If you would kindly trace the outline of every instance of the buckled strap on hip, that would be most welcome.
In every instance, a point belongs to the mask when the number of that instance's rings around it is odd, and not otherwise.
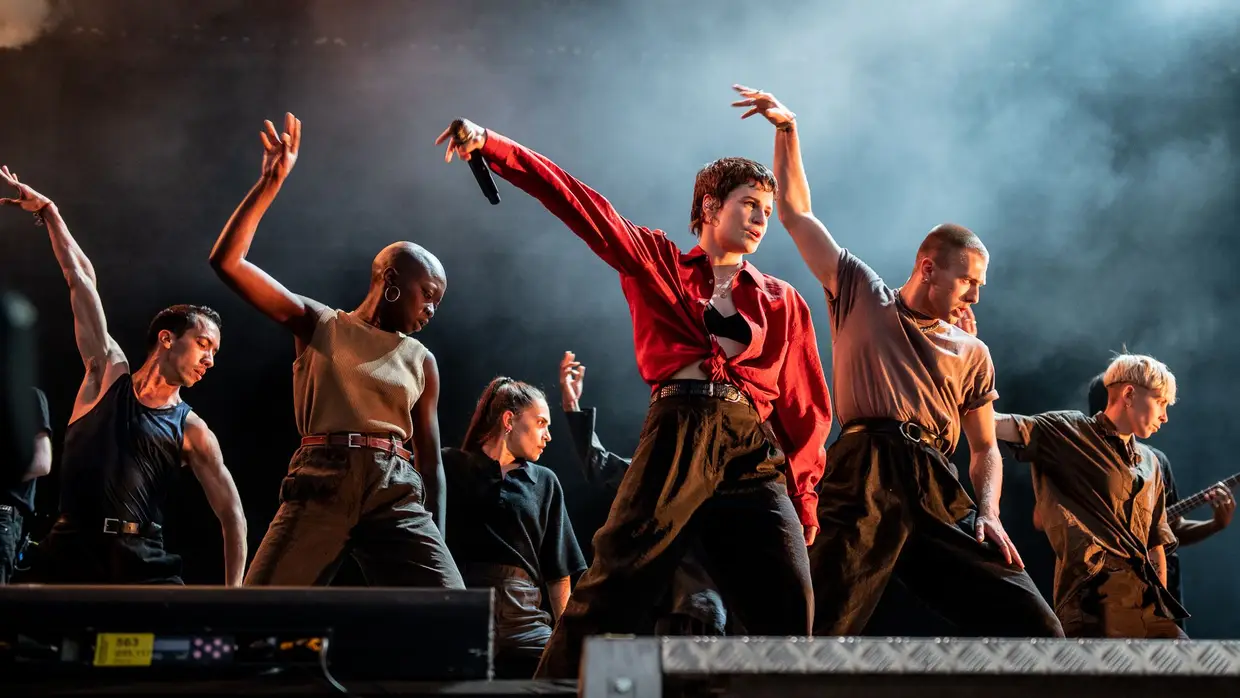
[[[394,435],[375,435],[359,433],[333,433],[310,435],[303,437],[301,441],[301,446],[335,446],[349,448],[368,448],[395,455],[408,461],[412,461],[412,454],[409,449],[403,447],[398,437]]]
[[[749,398],[736,386],[726,383],[696,380],[681,380],[668,382],[656,388],[652,395],[651,404],[666,397],[685,396],[712,397],[728,402],[751,404]]]
[[[851,421],[842,426],[841,435],[865,432],[869,433],[891,435],[898,435],[911,442],[925,444],[944,453],[948,452],[946,440],[930,430],[914,422],[877,418],[864,418]]]
[[[93,530],[112,535],[134,535],[153,536],[159,533],[162,528],[159,524],[153,523],[146,524],[128,521],[119,518],[109,517],[98,519],[91,517],[74,517],[63,515],[58,518],[58,523],[69,526],[76,530],[89,531]]]

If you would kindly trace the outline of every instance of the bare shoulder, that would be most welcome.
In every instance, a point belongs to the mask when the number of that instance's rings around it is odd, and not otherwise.
[[[106,364],[96,367],[88,363],[86,371],[75,398],[72,412],[69,421],[70,425],[92,411],[121,378],[131,373],[129,365],[123,354],[120,354],[118,360],[114,361],[109,360]]]
[[[215,436],[204,419],[195,412],[191,411],[186,417],[184,428],[184,444],[187,451],[200,451],[210,448],[215,441]]]
[[[438,375],[438,369],[437,360],[433,352],[431,351],[419,342],[419,346],[421,346],[424,352],[422,363],[424,371],[428,373],[432,372],[436,375]]]

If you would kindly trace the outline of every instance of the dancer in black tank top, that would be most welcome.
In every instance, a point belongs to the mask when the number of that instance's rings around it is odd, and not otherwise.
[[[212,365],[220,344],[220,317],[214,310],[202,306],[176,305],[161,311],[149,326],[144,364],[131,374],[128,360],[116,341],[109,335],[92,265],[69,232],[54,203],[18,180],[7,168],[0,168],[0,178],[18,189],[19,197],[0,201],[35,214],[37,222],[46,224],[54,252],[69,286],[78,347],[86,370],[65,435],[61,464],[60,518],[40,547],[32,573],[33,580],[45,583],[180,583],[180,558],[164,551],[162,536],[162,506],[173,477],[186,462],[202,485],[223,530],[225,583],[240,585],[246,558],[246,524],[238,492],[224,463],[215,435],[181,398],[179,389],[197,384]]]

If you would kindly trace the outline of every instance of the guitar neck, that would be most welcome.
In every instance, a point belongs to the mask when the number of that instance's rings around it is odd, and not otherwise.
[[[1177,518],[1190,511],[1206,503],[1206,497],[1208,493],[1215,485],[1211,485],[1210,487],[1198,492],[1167,507],[1166,511],[1168,519],[1172,519]],[[1234,490],[1240,482],[1240,472],[1231,476],[1221,483],[1226,487]]]

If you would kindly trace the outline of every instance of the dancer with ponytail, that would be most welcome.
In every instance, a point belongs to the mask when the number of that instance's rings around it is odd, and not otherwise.
[[[587,569],[569,519],[560,482],[553,471],[536,463],[550,440],[550,412],[543,392],[530,384],[499,376],[489,383],[479,400],[460,449],[444,448],[443,457],[448,485],[448,545],[469,587],[495,588],[496,674],[499,678],[532,678],[544,647],[569,598],[572,577]]]

